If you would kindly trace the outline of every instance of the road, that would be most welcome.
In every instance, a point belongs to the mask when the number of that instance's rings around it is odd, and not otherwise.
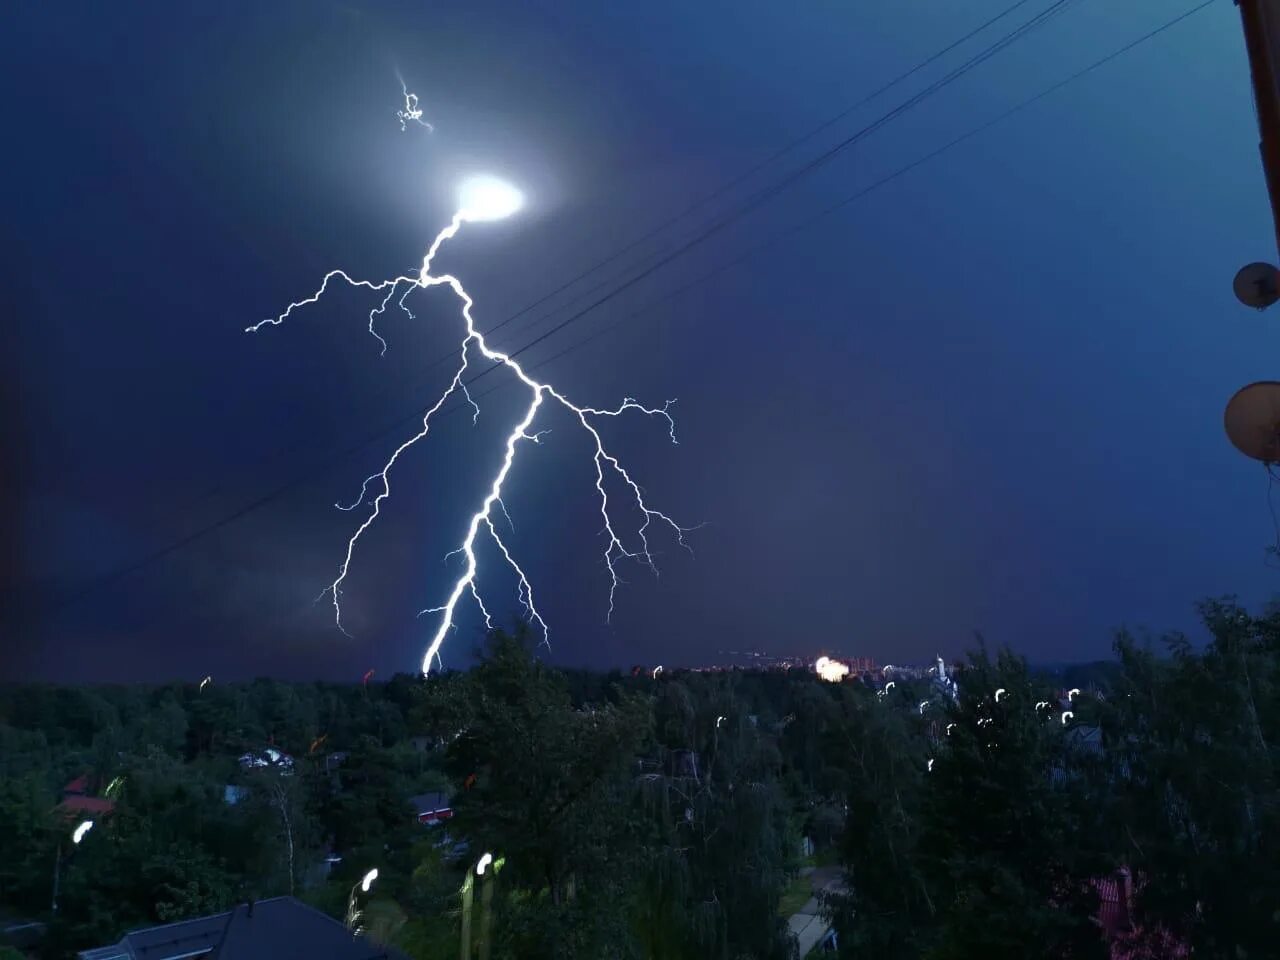
[[[788,918],[788,929],[796,938],[799,945],[799,957],[803,958],[817,945],[828,930],[828,923],[821,917],[818,895],[827,890],[837,892],[841,886],[841,870],[837,867],[803,868],[802,876],[807,874],[813,895],[795,914]]]

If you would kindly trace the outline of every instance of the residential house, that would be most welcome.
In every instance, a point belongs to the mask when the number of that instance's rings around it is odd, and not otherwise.
[[[409,798],[409,803],[413,806],[418,822],[425,825],[436,825],[444,822],[452,818],[453,814],[450,797],[445,793],[437,791],[417,795]]]
[[[63,798],[56,809],[70,818],[94,820],[110,815],[114,809],[114,804],[110,799],[92,795],[89,786],[89,779],[87,775],[82,775],[68,783],[63,789]]]

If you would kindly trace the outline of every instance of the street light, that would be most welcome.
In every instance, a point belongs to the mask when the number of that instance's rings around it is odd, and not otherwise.
[[[471,945],[472,907],[476,878],[483,878],[480,930],[478,940],[478,949],[481,960],[488,960],[490,948],[490,934],[494,875],[502,864],[501,860],[495,862],[491,853],[485,852],[475,866],[474,877],[469,871],[462,887],[462,909],[460,953],[461,960],[471,960]],[[486,874],[486,870],[491,864],[494,868]]]
[[[60,884],[60,875],[63,858],[62,854],[63,844],[61,840],[57,844],[51,904],[51,910],[55,915],[58,908],[57,904]],[[73,845],[78,846],[95,823],[91,820],[85,820],[80,823],[72,833],[71,837]]]
[[[356,883],[352,886],[349,897],[346,924],[347,928],[358,934],[360,930],[358,923],[361,913],[357,907],[357,892],[368,893],[373,883],[378,877],[378,868],[372,868]]]

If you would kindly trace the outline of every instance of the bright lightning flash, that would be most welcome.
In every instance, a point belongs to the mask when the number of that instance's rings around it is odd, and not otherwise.
[[[423,120],[423,111],[419,106],[419,99],[417,95],[409,92],[403,78],[400,78],[404,100],[404,107],[397,112],[397,117],[400,121],[402,131],[407,130],[408,123],[414,123],[423,127],[430,133],[434,133],[434,127],[430,122]]]
[[[369,513],[351,536],[338,575],[322,595],[331,594],[337,626],[344,631],[340,598],[358,540],[379,517],[383,502],[390,496],[390,471],[407,450],[428,435],[433,418],[449,399],[460,393],[478,416],[479,410],[463,382],[474,353],[508,368],[529,391],[529,403],[505,439],[505,456],[469,524],[463,541],[445,557],[462,554],[466,565],[441,604],[422,611],[442,615],[422,660],[422,673],[428,673],[449,630],[454,627],[458,604],[469,591],[489,627],[493,622],[478,590],[476,543],[484,534],[491,539],[517,578],[517,595],[529,618],[537,622],[546,638],[550,632],[535,604],[531,582],[502,539],[493,518],[495,507],[505,514],[504,487],[523,442],[538,442],[547,431],[530,432],[546,400],[556,403],[575,419],[592,442],[595,479],[605,541],[604,562],[610,574],[609,617],[620,581],[617,565],[622,560],[637,560],[658,574],[649,538],[653,524],[667,527],[680,545],[688,549],[683,536],[687,531],[663,512],[650,508],[638,483],[606,446],[598,428],[601,421],[631,411],[664,420],[672,443],[676,441],[671,399],[659,407],[647,407],[628,397],[611,410],[576,405],[550,384],[534,380],[511,355],[492,349],[472,319],[473,299],[454,275],[431,275],[432,261],[443,244],[454,237],[465,222],[501,219],[518,211],[523,199],[515,187],[490,177],[474,177],[463,184],[458,211],[430,245],[417,272],[378,281],[356,280],[340,269],[331,270],[311,297],[290,304],[283,313],[248,327],[247,332],[284,323],[295,310],[318,302],[334,279],[385,295],[369,316],[369,332],[386,347],[373,322],[399,291],[398,306],[408,314],[405,299],[416,289],[447,285],[459,299],[466,332],[460,343],[459,362],[449,385],[423,415],[421,430],[398,446],[380,471],[367,477],[355,502],[339,509],[350,510],[367,503]],[[625,533],[618,528],[606,488],[608,482],[620,484],[639,513],[637,527]],[[372,500],[367,500],[371,488],[377,488]]]

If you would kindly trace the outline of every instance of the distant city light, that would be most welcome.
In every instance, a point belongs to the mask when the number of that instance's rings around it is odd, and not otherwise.
[[[840,682],[850,671],[849,666],[845,663],[823,656],[818,658],[814,665],[815,670],[822,679],[828,682]]]

